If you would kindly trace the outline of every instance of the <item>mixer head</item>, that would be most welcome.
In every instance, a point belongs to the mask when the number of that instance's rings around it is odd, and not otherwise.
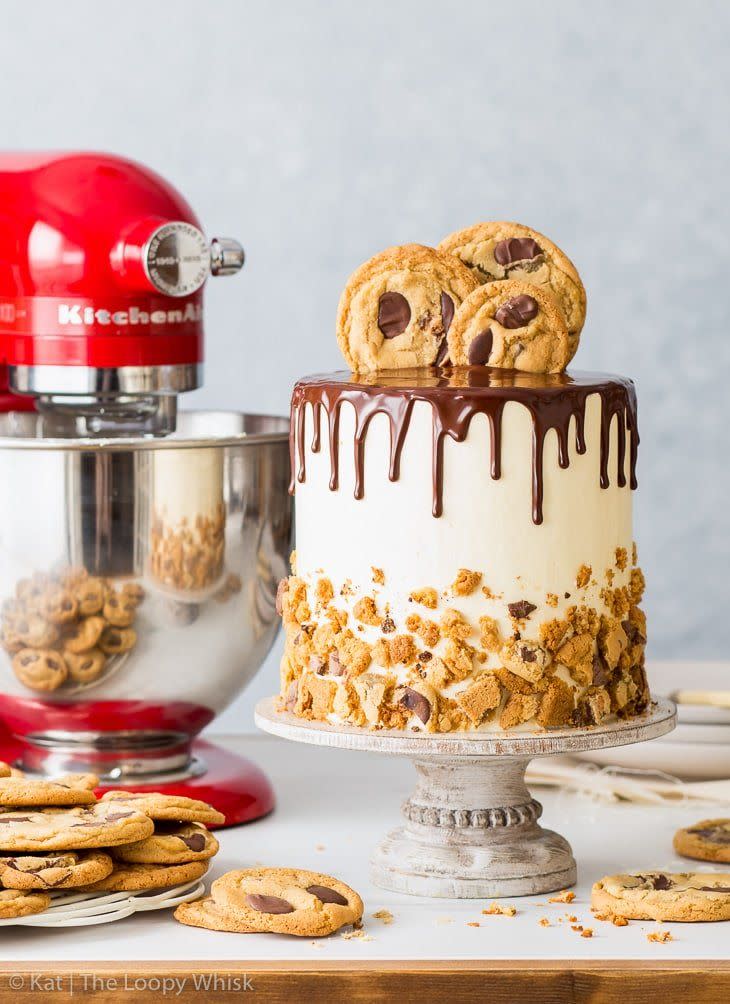
[[[0,154],[0,364],[6,364],[10,392],[34,399],[47,436],[167,434],[175,429],[178,394],[201,386],[203,354],[203,286],[209,276],[235,274],[244,264],[243,248],[232,238],[214,238],[208,243],[190,206],[176,190],[151,170],[124,158],[97,153],[48,153],[44,154]]]

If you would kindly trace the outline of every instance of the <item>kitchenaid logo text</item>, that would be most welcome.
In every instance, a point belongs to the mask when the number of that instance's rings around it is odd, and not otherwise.
[[[159,324],[180,324],[192,322],[200,322],[202,318],[202,309],[200,304],[189,303],[183,308],[146,311],[133,306],[126,310],[113,310],[61,303],[57,307],[58,324],[66,326],[129,326]]]

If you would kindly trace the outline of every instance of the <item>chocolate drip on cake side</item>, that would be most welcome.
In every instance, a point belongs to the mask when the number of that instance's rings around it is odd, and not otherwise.
[[[326,419],[330,456],[330,490],[339,489],[339,427],[342,404],[351,404],[356,418],[354,440],[355,499],[364,498],[364,447],[369,426],[375,414],[386,414],[390,427],[389,479],[396,482],[400,474],[400,461],[416,401],[428,402],[432,409],[432,511],[435,518],[443,514],[444,442],[447,436],[457,442],[465,441],[473,418],[480,413],[488,419],[490,439],[490,475],[497,481],[501,476],[502,420],[505,403],[515,400],[529,411],[532,421],[532,519],[538,526],[543,520],[544,472],[544,443],[549,430],[555,430],[558,442],[558,464],[563,470],[570,466],[570,421],[575,420],[575,448],[578,455],[586,453],[585,414],[588,397],[596,393],[601,401],[599,478],[602,489],[611,485],[609,466],[611,424],[617,419],[617,445],[616,484],[625,487],[626,437],[630,432],[629,475],[631,488],[635,488],[638,436],[636,396],[632,382],[620,377],[586,374],[531,375],[482,367],[447,370],[404,371],[359,378],[347,373],[305,379],[295,385],[291,407],[290,454],[292,476],[290,492],[306,478],[305,439],[306,404],[311,406],[313,419],[312,452],[320,452],[322,413]]]

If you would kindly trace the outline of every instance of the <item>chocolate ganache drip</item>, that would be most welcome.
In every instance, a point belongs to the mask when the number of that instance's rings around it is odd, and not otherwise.
[[[616,484],[624,488],[627,430],[630,434],[629,464],[631,488],[635,488],[638,437],[636,395],[632,381],[616,376],[583,373],[531,374],[479,366],[454,369],[407,370],[358,375],[343,372],[306,378],[295,385],[291,405],[290,456],[292,476],[290,492],[306,478],[305,415],[307,403],[313,411],[312,452],[321,450],[321,418],[324,411],[327,424],[331,467],[330,490],[339,489],[339,426],[341,407],[346,401],[353,407],[356,419],[354,440],[355,498],[364,497],[364,445],[369,424],[376,414],[385,414],[390,424],[389,480],[399,479],[400,461],[415,402],[428,402],[432,409],[432,469],[434,518],[441,516],[443,508],[443,451],[445,437],[464,442],[474,415],[485,414],[489,424],[491,453],[490,476],[497,481],[501,476],[502,413],[508,400],[518,402],[528,410],[532,419],[532,520],[537,524],[543,523],[543,456],[545,437],[554,428],[558,441],[558,464],[565,470],[570,464],[569,433],[571,419],[575,419],[575,448],[578,454],[585,454],[585,414],[588,397],[598,394],[601,404],[599,477],[602,489],[610,487],[609,457],[610,431],[613,418],[617,419],[618,438]]]

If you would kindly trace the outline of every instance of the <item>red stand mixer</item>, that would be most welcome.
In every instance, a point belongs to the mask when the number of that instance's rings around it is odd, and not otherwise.
[[[0,757],[32,773],[95,772],[105,786],[186,794],[213,803],[233,823],[255,819],[273,808],[273,793],[262,771],[247,761],[195,737],[242,689],[262,663],[276,635],[275,586],[286,570],[292,535],[292,510],[288,492],[288,422],[281,418],[230,412],[178,412],[177,395],[201,385],[203,353],[202,290],[208,277],[236,273],[244,263],[241,245],[225,237],[207,241],[190,206],[167,182],[143,166],[108,154],[0,154],[0,645]]]

